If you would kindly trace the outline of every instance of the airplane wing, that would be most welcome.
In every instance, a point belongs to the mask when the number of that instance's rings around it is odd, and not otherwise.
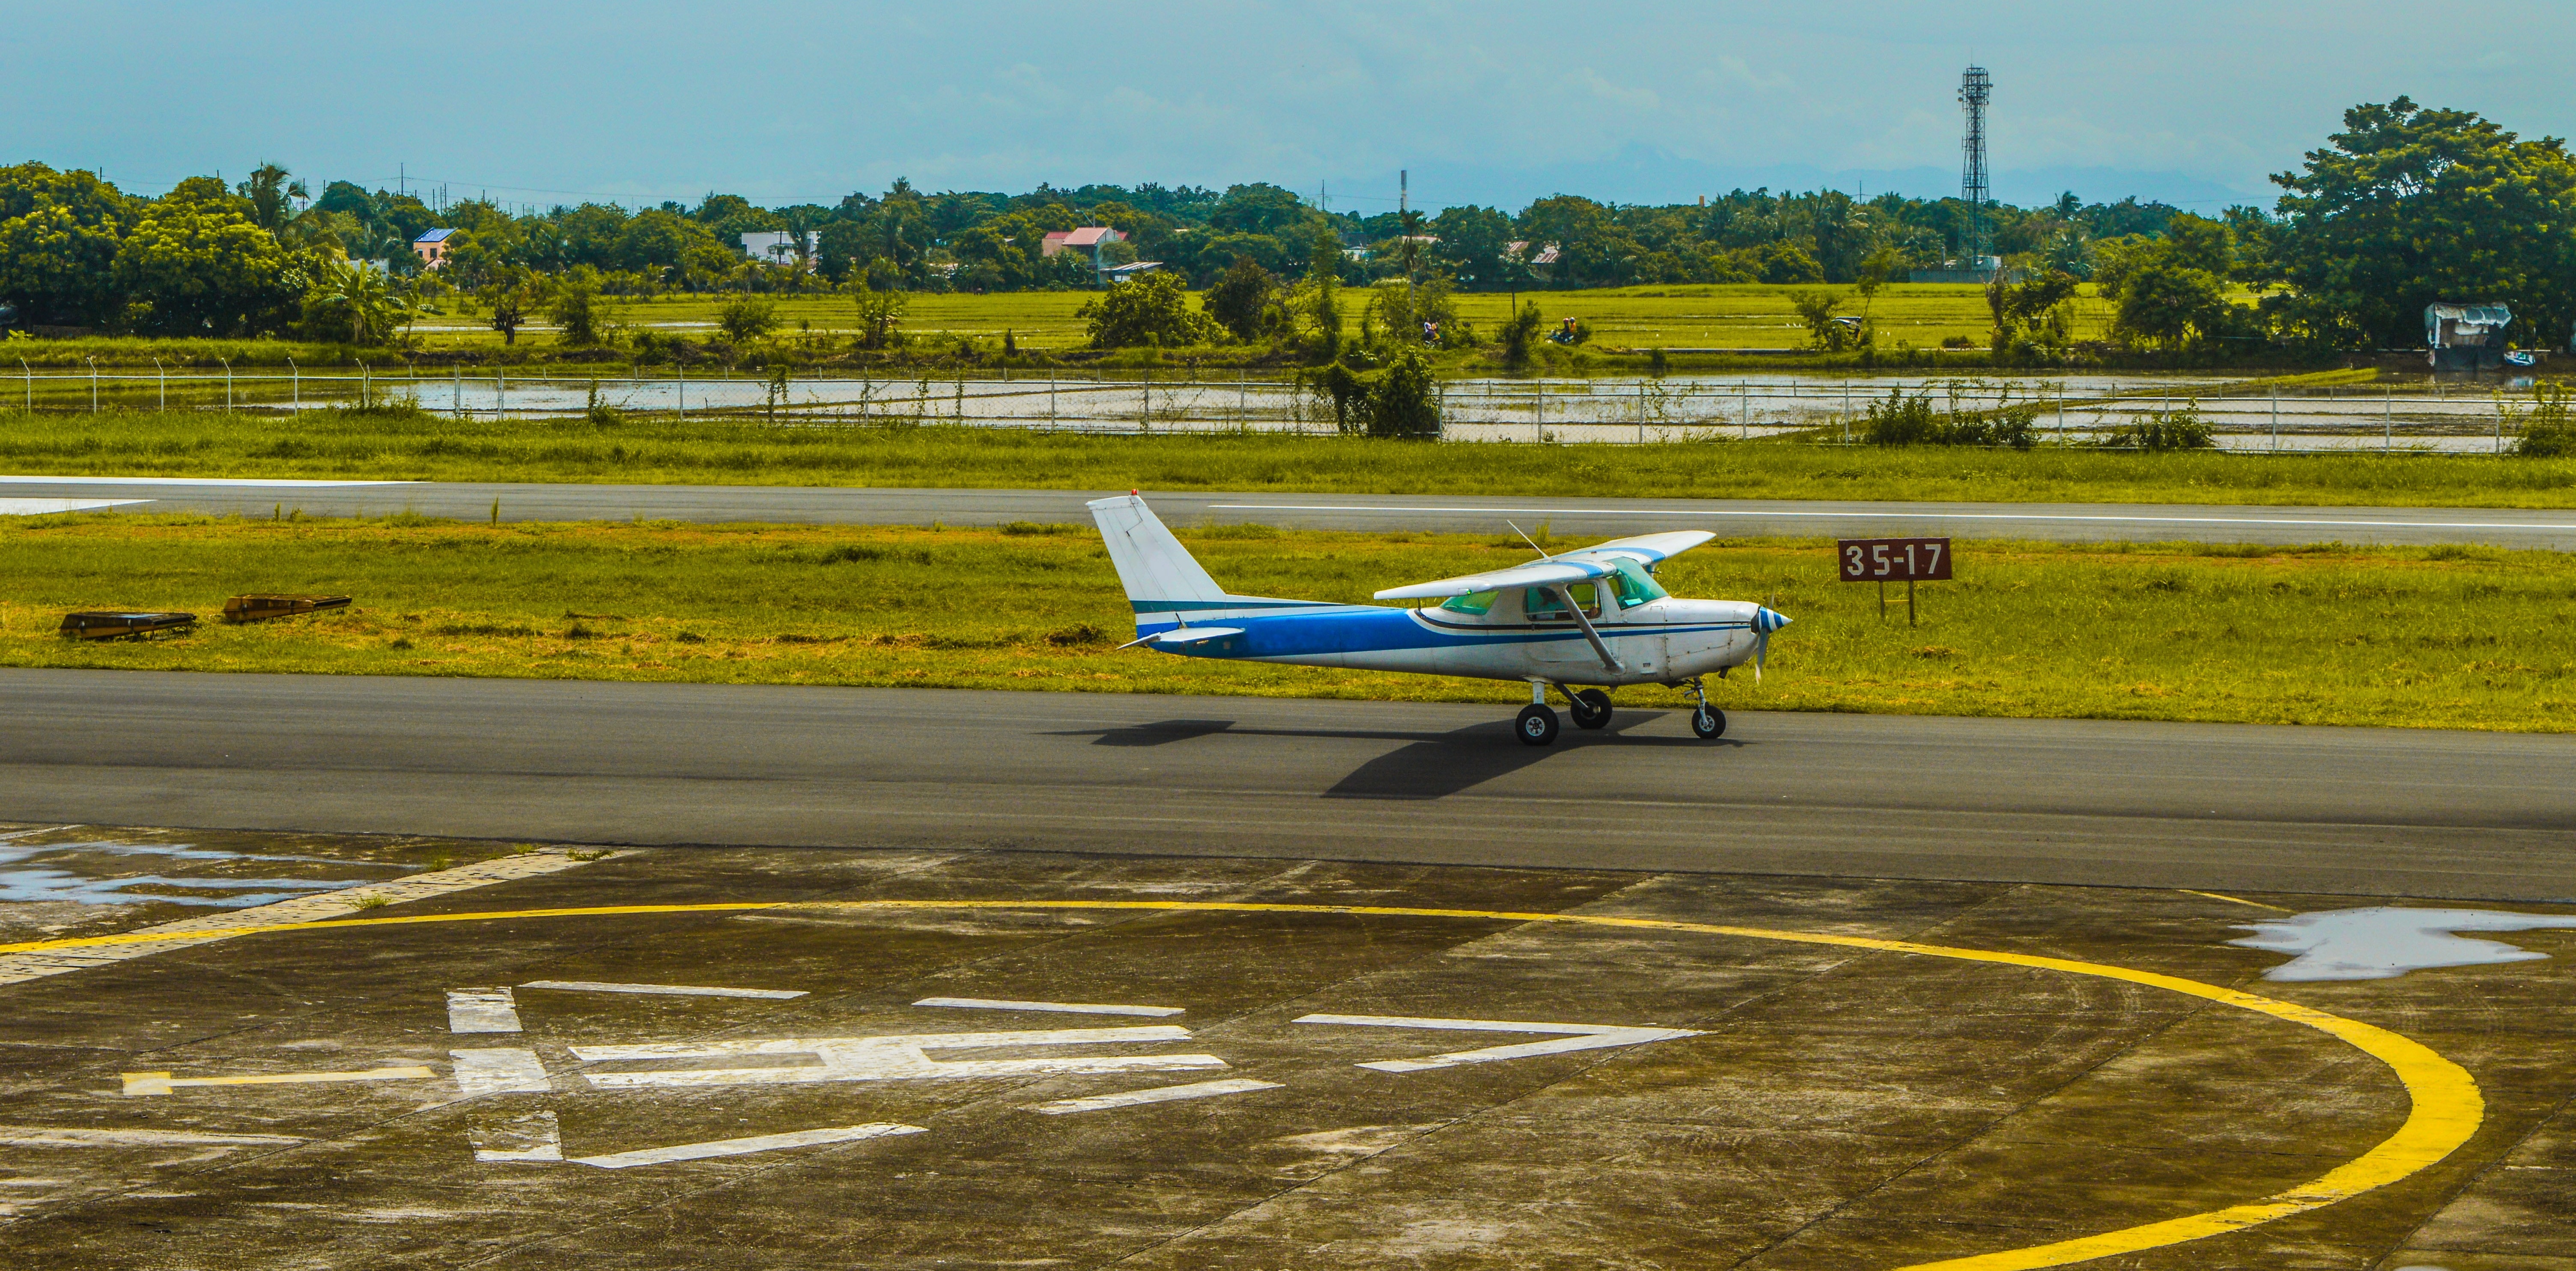
[[[1555,558],[1606,556],[1624,557],[1645,564],[1656,563],[1715,538],[1714,533],[1703,531],[1674,531],[1613,540]]]
[[[1599,579],[1611,573],[1616,567],[1606,561],[1553,558],[1487,572],[1382,590],[1373,594],[1379,600],[1442,598],[1517,587],[1554,586]]]
[[[1613,540],[1577,551],[1502,569],[1374,592],[1375,600],[1444,598],[1515,587],[1552,586],[1599,579],[1613,572],[1618,558],[1651,565],[1710,540],[1715,534],[1703,531],[1675,531]]]

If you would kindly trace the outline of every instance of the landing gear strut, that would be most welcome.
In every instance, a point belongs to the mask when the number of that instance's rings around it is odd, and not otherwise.
[[[1723,712],[1709,704],[1702,680],[1695,678],[1690,682],[1688,696],[1695,706],[1691,720],[1692,732],[1702,740],[1714,740],[1722,736],[1726,727],[1726,720]]]
[[[1582,729],[1593,730],[1601,729],[1611,720],[1612,704],[1606,692],[1599,689],[1587,689],[1568,694],[1575,724]]]

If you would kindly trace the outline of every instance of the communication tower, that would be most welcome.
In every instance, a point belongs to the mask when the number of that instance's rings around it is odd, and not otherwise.
[[[1960,244],[1965,269],[1984,272],[1991,245],[1982,211],[1990,196],[1985,114],[1991,95],[1991,79],[1986,69],[1972,64],[1966,68],[1958,96],[1966,115],[1963,142],[1963,199],[1967,206]]]

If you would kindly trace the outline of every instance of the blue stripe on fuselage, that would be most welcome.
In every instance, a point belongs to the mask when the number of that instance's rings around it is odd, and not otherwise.
[[[1243,629],[1243,635],[1180,647],[1150,646],[1164,652],[1221,659],[1305,656],[1499,644],[1584,641],[1583,631],[1574,627],[1478,627],[1445,623],[1436,624],[1417,618],[1415,610],[1350,605],[1320,612],[1225,618],[1222,624]],[[1610,624],[1600,630],[1606,640],[1652,634],[1749,629],[1747,622],[1702,622],[1682,624]],[[1175,629],[1176,622],[1139,624],[1139,636]]]

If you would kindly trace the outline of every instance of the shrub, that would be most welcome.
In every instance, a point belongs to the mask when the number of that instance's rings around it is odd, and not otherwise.
[[[1502,359],[1505,366],[1516,369],[1524,367],[1529,363],[1532,346],[1542,324],[1542,318],[1535,303],[1521,307],[1509,318],[1501,330]]]
[[[1428,362],[1418,350],[1402,350],[1385,371],[1361,374],[1338,360],[1317,373],[1316,392],[1331,404],[1339,431],[1376,437],[1437,438],[1442,430],[1437,387]]]
[[[1883,446],[1932,445],[1957,446],[2005,446],[2019,450],[2031,449],[2039,437],[2036,407],[2012,407],[1985,414],[1935,412],[1924,393],[1908,398],[1900,390],[1891,390],[1885,401],[1869,403],[1863,425],[1863,439],[1867,444]]]
[[[2182,410],[2146,412],[2133,417],[2132,422],[2109,431],[2093,444],[2104,448],[2136,450],[2154,452],[2212,448],[2216,446],[2213,430],[2197,413],[2195,404]]]
[[[2516,416],[2510,409],[2499,404],[2514,424],[2516,436],[2509,453],[2517,456],[2539,458],[2560,458],[2576,455],[2576,419],[2571,419],[2570,392],[2565,386],[2557,384],[2534,384],[2534,406]]]
[[[768,333],[776,324],[774,304],[754,297],[743,296],[731,300],[718,311],[718,326],[727,338],[737,344],[753,341]]]
[[[1088,323],[1092,347],[1104,349],[1145,346],[1182,346],[1210,342],[1220,328],[1214,319],[1190,309],[1180,276],[1172,273],[1156,273],[1114,284],[1103,295],[1081,307],[1076,314]]]

